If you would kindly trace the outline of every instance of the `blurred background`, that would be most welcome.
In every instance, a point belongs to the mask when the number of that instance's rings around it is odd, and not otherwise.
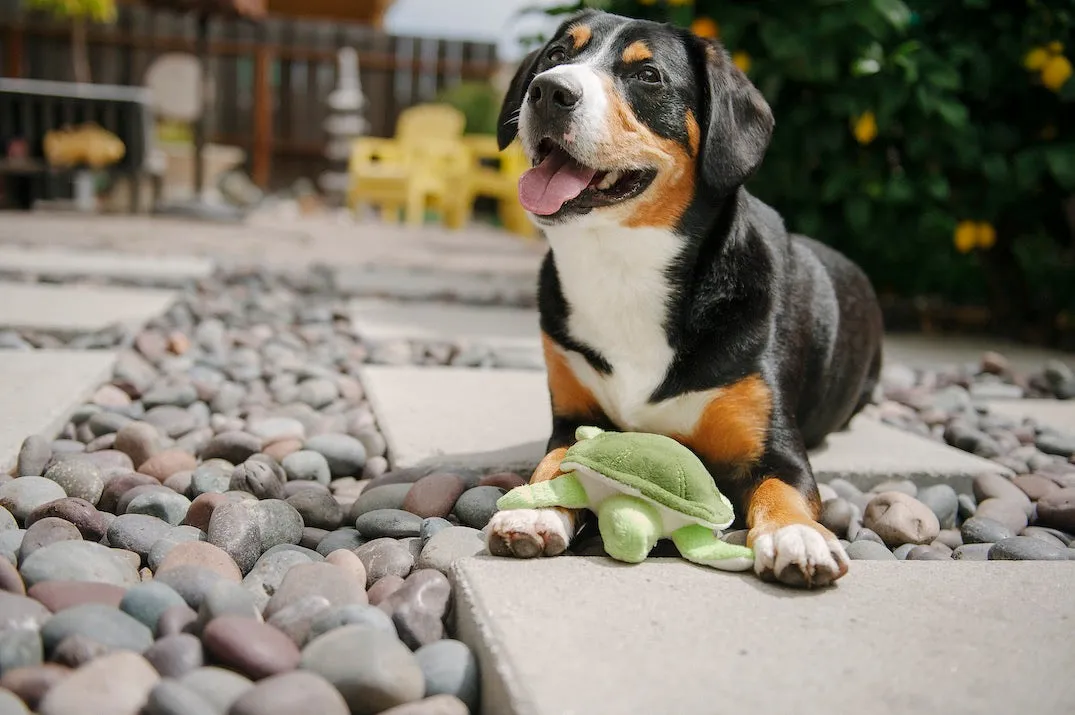
[[[722,41],[772,105],[777,122],[771,150],[749,189],[782,212],[790,229],[811,235],[845,252],[867,269],[883,299],[889,328],[993,334],[1067,348],[1075,347],[1075,78],[1075,0],[596,0],[565,3],[524,0],[0,0],[0,206],[22,212],[43,206],[101,213],[156,213],[229,221],[269,207],[303,216],[338,210],[354,220],[436,224],[459,230],[486,223],[531,241],[537,238],[515,200],[515,184],[526,163],[515,148],[500,154],[493,139],[499,101],[520,57],[569,14],[588,7],[669,22]]]

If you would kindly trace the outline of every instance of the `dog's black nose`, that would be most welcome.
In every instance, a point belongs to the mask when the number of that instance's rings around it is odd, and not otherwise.
[[[540,76],[531,83],[529,90],[529,101],[533,108],[540,116],[549,117],[569,112],[577,106],[582,97],[582,85],[572,77],[562,74],[555,74],[551,76]]]

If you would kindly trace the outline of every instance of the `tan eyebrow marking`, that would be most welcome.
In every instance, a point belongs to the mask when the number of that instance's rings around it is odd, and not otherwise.
[[[622,60],[626,63],[631,63],[643,61],[652,58],[653,54],[649,48],[643,41],[639,40],[634,42],[625,48],[622,54]]]
[[[575,25],[570,28],[567,33],[571,38],[576,51],[580,50],[586,46],[590,41],[592,37],[592,29],[587,25]]]

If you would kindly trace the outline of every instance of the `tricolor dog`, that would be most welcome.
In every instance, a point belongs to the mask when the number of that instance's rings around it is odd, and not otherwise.
[[[517,138],[534,166],[519,181],[519,198],[551,245],[540,274],[539,309],[554,423],[546,454],[530,481],[552,478],[579,425],[666,434],[688,446],[703,460],[747,528],[759,576],[805,587],[829,584],[846,573],[848,558],[836,537],[818,522],[819,496],[806,451],[840,428],[869,400],[880,370],[882,323],[878,301],[867,277],[849,260],[821,243],[787,232],[780,215],[742,188],[764,157],[775,122],[768,104],[721,45],[672,26],[591,12],[566,21],[546,45],[525,58],[511,84],[499,118],[498,139],[502,148]],[[487,528],[490,553],[520,557],[551,556],[564,551],[576,532],[579,515],[564,509],[499,512]]]

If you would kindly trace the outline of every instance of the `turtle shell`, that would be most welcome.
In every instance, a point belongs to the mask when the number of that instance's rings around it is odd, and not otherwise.
[[[712,477],[700,459],[689,449],[671,438],[656,434],[632,432],[603,432],[581,440],[568,449],[563,464],[576,463],[641,493],[645,497],[672,510],[704,522],[727,525],[733,520],[733,509],[726,497],[719,492]]]

